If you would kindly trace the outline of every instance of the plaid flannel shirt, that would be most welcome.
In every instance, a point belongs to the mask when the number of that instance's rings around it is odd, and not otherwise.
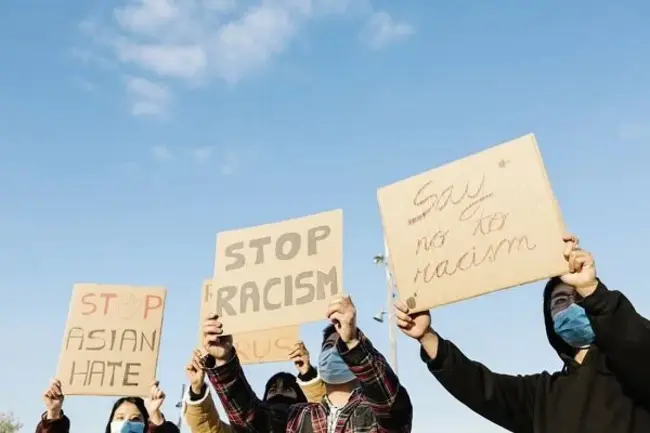
[[[340,411],[333,433],[410,433],[412,424],[412,405],[407,391],[401,384],[383,356],[374,348],[369,340],[359,330],[359,344],[350,350],[341,340],[337,340],[337,348],[342,357],[361,384],[353,393],[348,402]],[[232,360],[223,366],[207,369],[207,375],[219,397],[235,432],[242,433],[328,433],[327,422],[330,408],[325,402],[293,405],[288,413],[275,410],[256,396],[246,379],[236,354]]]

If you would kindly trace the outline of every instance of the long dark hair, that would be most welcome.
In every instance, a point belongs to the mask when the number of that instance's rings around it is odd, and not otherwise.
[[[142,415],[144,424],[144,431],[147,432],[149,424],[149,415],[145,403],[143,399],[139,397],[122,397],[115,402],[111,410],[109,418],[106,426],[105,433],[111,433],[111,423],[113,419],[114,415],[116,411],[123,403],[127,402],[132,404],[136,406]]]

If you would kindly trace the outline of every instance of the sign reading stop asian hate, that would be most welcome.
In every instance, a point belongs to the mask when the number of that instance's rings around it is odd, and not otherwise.
[[[161,336],[166,294],[166,289],[158,287],[143,287],[119,285],[89,284],[76,284],[74,287],[59,361],[57,377],[61,381],[64,395],[133,396],[146,396],[155,377]]]

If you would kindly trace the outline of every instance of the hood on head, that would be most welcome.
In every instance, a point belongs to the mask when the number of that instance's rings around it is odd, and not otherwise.
[[[273,397],[269,400],[273,400],[289,404],[302,403],[308,402],[306,396],[297,382],[296,378],[293,374],[285,372],[279,372],[274,375],[267,381],[263,398],[263,400],[268,401],[267,399],[269,392],[274,385],[283,389],[291,389],[295,391],[296,397],[295,399],[279,395]]]
[[[562,283],[560,277],[553,277],[546,284],[543,295],[543,306],[544,320],[547,337],[550,344],[565,363],[569,359],[573,359],[577,352],[577,350],[568,344],[555,333],[553,321],[550,310],[550,300],[553,289]]]

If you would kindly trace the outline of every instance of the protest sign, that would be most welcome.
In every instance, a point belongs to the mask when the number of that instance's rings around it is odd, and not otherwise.
[[[158,287],[140,287],[123,285],[75,284],[73,290],[59,362],[57,375],[65,395],[130,396],[146,396],[155,377],[159,350],[166,293],[166,289]]]
[[[399,296],[415,312],[568,272],[568,266],[563,257],[564,224],[533,134],[525,136],[424,173],[379,189],[378,198],[384,231],[390,252],[390,260]]]
[[[323,320],[331,297],[342,294],[342,211],[335,210],[301,218],[239,230],[218,233],[214,279],[204,284],[201,312],[202,319],[215,312],[220,316],[227,334],[238,334],[260,330],[276,328]]]
[[[257,331],[233,335],[233,341],[241,364],[254,364],[278,362],[284,362],[289,361],[288,356],[294,346],[300,339],[299,326],[290,326],[281,328]]]

